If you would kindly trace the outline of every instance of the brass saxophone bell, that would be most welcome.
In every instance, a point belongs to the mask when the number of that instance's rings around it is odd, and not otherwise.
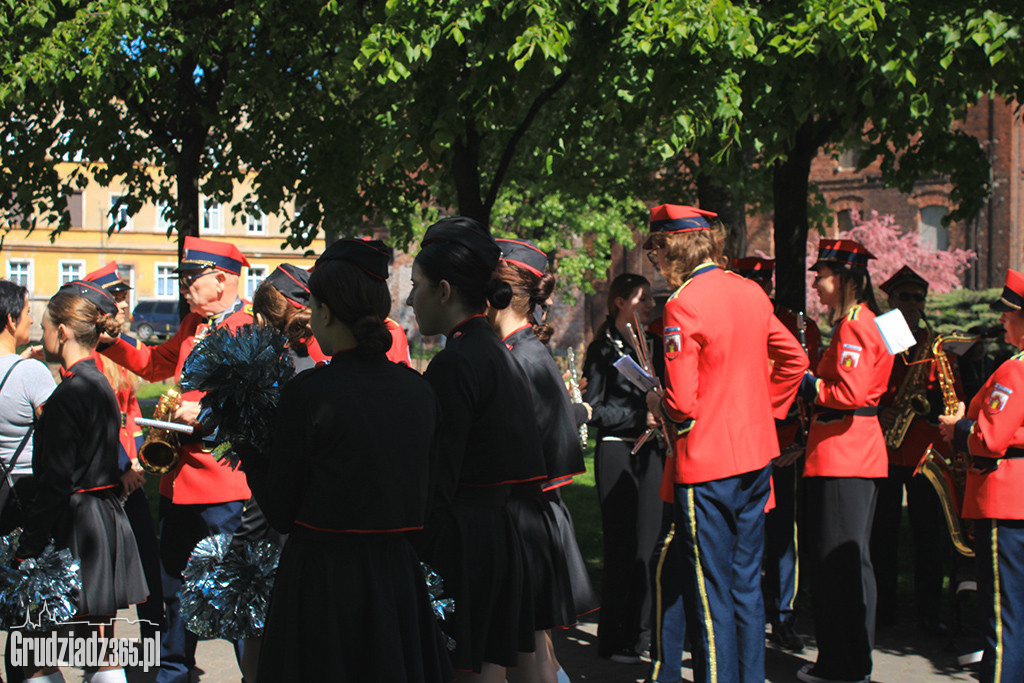
[[[138,461],[141,468],[148,473],[160,475],[167,474],[177,465],[179,440],[176,432],[165,429],[151,428],[144,443],[140,448],[138,454]],[[175,385],[161,396],[153,413],[153,419],[168,421],[180,403],[181,393],[180,385]]]

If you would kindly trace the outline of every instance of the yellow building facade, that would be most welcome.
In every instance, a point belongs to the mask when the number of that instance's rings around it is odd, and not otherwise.
[[[44,304],[64,283],[79,278],[113,260],[118,263],[123,278],[132,285],[132,308],[141,299],[178,299],[177,279],[173,271],[177,264],[177,236],[173,233],[168,237],[168,225],[161,215],[163,207],[148,203],[132,218],[121,212],[128,224],[108,234],[109,227],[118,221],[110,213],[123,189],[115,184],[105,188],[91,181],[84,190],[69,197],[71,228],[50,239],[51,226],[39,225],[31,233],[15,228],[6,234],[0,254],[3,276],[26,286],[30,293],[33,315],[38,322]],[[285,235],[280,232],[284,217],[276,215],[247,216],[231,214],[230,206],[245,195],[244,188],[238,187],[231,203],[220,203],[200,197],[200,237],[233,242],[244,253],[251,266],[242,271],[243,296],[248,299],[258,284],[281,263],[287,262],[306,269],[313,265],[316,255],[304,256],[304,251],[284,246]],[[311,248],[319,254],[323,245],[317,244]],[[63,170],[70,173],[71,167],[68,163]]]

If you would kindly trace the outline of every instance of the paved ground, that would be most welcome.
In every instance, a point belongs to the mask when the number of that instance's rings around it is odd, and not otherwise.
[[[966,641],[954,642],[947,638],[931,638],[920,634],[914,623],[894,626],[879,632],[874,655],[874,674],[872,680],[878,683],[919,683],[929,681],[975,681],[974,675],[956,666],[956,655],[967,648]],[[556,651],[564,667],[573,681],[593,683],[638,683],[644,681],[648,664],[630,665],[616,664],[599,659],[596,654],[596,624],[589,622],[572,629],[556,633]],[[226,641],[206,641],[200,643],[197,655],[198,665],[204,670],[197,679],[203,683],[232,683],[241,680],[232,648]],[[814,661],[816,653],[812,640],[808,639],[809,645],[802,653],[794,654],[776,648],[769,643],[767,654],[767,680],[776,683],[789,683],[797,681],[796,672],[804,663]],[[155,680],[154,672],[145,673],[137,670],[129,672],[129,683],[150,683]],[[68,683],[81,681],[81,671],[66,668],[63,672]],[[135,626],[129,625],[118,629],[118,636],[132,637],[138,635]],[[692,680],[688,656],[683,669],[684,680]],[[0,641],[7,639],[4,633]]]

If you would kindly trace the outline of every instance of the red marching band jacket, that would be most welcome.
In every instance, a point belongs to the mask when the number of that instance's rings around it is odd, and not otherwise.
[[[790,408],[784,422],[777,422],[778,443],[781,450],[796,442],[798,433],[801,428],[800,420],[796,412],[799,408],[796,401]],[[816,323],[811,319],[805,316],[805,329],[804,334],[806,342],[809,367],[816,367],[820,357],[821,333]],[[783,324],[795,337],[798,333],[798,324],[797,315],[788,309],[780,308],[776,311],[776,315]]]
[[[133,464],[137,461],[137,439],[142,437],[142,429],[135,422],[135,417],[143,417],[134,389],[128,388],[127,389],[113,390],[122,416],[122,423],[119,430],[119,440],[127,455]],[[101,354],[94,351],[92,355],[99,370],[104,373],[104,360]],[[122,374],[126,386],[130,387],[131,383],[128,372],[124,367],[118,366],[117,370]]]
[[[771,301],[757,284],[708,263],[698,267],[666,303],[664,317],[666,384],[663,405],[674,425],[669,424],[669,436],[673,443],[672,479],[675,484],[693,484],[725,478],[764,468],[779,452],[774,419],[784,419],[809,362],[798,342],[774,314]]]
[[[234,470],[216,460],[208,453],[203,451],[200,443],[189,443],[179,447],[179,462],[173,470],[161,478],[160,494],[179,504],[206,504],[245,500],[251,497],[244,473],[240,470]],[[176,334],[163,344],[151,347],[140,343],[131,337],[124,335],[102,353],[148,381],[158,381],[172,376],[178,380],[185,361],[195,345],[206,333],[208,325],[199,314],[189,313],[182,321]],[[253,321],[251,306],[247,301],[219,322],[218,327],[226,327],[233,331]],[[203,395],[201,391],[182,392],[182,401],[199,401]]]
[[[968,469],[962,517],[977,519],[1024,519],[1024,458],[1019,457],[1022,453],[1015,453],[1015,457],[1005,457],[1008,449],[1024,449],[1024,351],[1015,355],[1001,365],[973,398],[963,420],[957,422],[955,443],[961,451],[966,450],[972,455],[1000,459],[996,468],[986,472]]]
[[[853,409],[877,406],[887,387],[893,361],[875,324],[875,315],[863,304],[858,304],[837,324],[831,343],[818,364],[813,415],[808,437],[804,476],[884,478],[888,475],[888,461],[884,437],[876,416],[851,414]]]

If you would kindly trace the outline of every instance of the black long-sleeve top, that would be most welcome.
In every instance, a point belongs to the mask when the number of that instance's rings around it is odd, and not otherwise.
[[[541,438],[547,474],[546,489],[567,483],[575,475],[586,471],[572,404],[558,368],[547,348],[537,337],[531,326],[527,325],[506,337],[504,341],[529,381],[533,396],[533,407]]]
[[[584,360],[583,374],[587,382],[582,399],[592,407],[593,414],[589,424],[598,427],[598,438],[608,437],[637,438],[646,431],[646,418],[647,414],[646,395],[626,379],[612,364],[623,356],[628,355],[637,360],[637,355],[631,344],[618,332],[613,319],[609,318],[603,330],[588,347]],[[654,371],[659,377],[663,375],[664,360],[660,338],[647,334]]]
[[[37,486],[36,495],[28,506],[16,556],[23,559],[40,554],[51,538],[60,517],[67,512],[70,498],[75,493],[113,488],[119,485],[121,473],[118,463],[120,411],[111,386],[91,357],[75,363],[63,373],[63,379],[53,392],[45,405],[34,435],[32,467]]]
[[[388,361],[383,353],[372,357],[361,356],[356,350],[335,354],[329,364],[302,372],[284,385],[266,454],[243,453],[243,466],[252,491],[272,527],[287,533],[297,526],[327,532],[382,533],[422,528],[427,502],[429,464],[435,453],[439,410],[434,391],[426,381],[410,368]]]
[[[482,315],[476,315],[459,324],[449,334],[445,347],[430,363],[423,375],[435,389],[442,408],[441,454],[435,474],[432,508],[452,502],[459,487],[483,487],[542,480],[546,477],[539,432],[531,403],[532,396],[525,377],[510,353]]]

